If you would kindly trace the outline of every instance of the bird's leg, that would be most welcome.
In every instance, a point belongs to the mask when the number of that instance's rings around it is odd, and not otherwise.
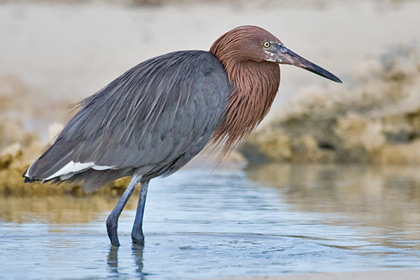
[[[115,246],[119,246],[120,244],[119,243],[117,231],[118,225],[118,219],[122,211],[128,200],[132,194],[136,186],[142,178],[136,174],[134,174],[130,182],[117,204],[107,219],[106,223],[108,235],[112,245]]]
[[[147,193],[149,181],[145,181],[141,182],[141,186],[138,204],[136,215],[133,227],[131,236],[132,238],[132,242],[136,244],[140,244],[143,245],[144,243],[144,237],[142,227],[143,221],[143,217]]]

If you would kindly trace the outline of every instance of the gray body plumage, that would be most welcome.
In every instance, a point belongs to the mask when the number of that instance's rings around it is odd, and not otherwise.
[[[113,246],[119,246],[118,232],[118,218],[137,185],[141,183],[139,199],[131,235],[134,244],[144,244],[143,218],[149,182],[154,177],[171,174],[183,166],[202,150],[209,141],[223,146],[225,154],[247,136],[263,119],[272,104],[280,83],[280,70],[277,64],[292,64],[337,82],[342,81],[329,72],[287,49],[279,39],[264,29],[254,26],[240,26],[224,34],[213,43],[209,51],[188,51],[174,52],[148,60],[132,68],[99,92],[83,101],[79,113],[68,123],[55,142],[24,174],[25,182],[38,180],[59,182],[64,180],[81,181],[88,192],[123,176],[131,176],[130,182],[106,221],[108,237]]]
[[[208,142],[224,114],[230,90],[230,86],[227,75],[220,61],[209,52],[201,51],[181,51],[171,53],[148,60],[132,68],[95,94],[81,102],[82,108],[69,122],[57,138],[55,142],[36,162],[32,164],[24,175],[28,181],[41,180],[53,180],[57,182],[64,180],[81,181],[87,191],[92,191],[113,180],[136,173],[146,180],[163,175],[168,175],[178,170],[199,153]],[[52,178],[50,177],[61,170],[70,162],[79,163],[94,163],[95,167],[89,167]]]

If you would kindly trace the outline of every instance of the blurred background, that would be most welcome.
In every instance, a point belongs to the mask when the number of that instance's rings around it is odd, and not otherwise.
[[[98,226],[105,238],[105,231],[100,227],[126,184],[123,179],[94,194],[85,195],[78,185],[23,184],[22,173],[41,153],[48,143],[78,109],[72,105],[91,95],[133,66],[149,58],[172,51],[194,49],[207,50],[220,35],[237,26],[248,24],[261,26],[275,35],[290,49],[332,72],[343,80],[344,84],[334,84],[313,74],[291,66],[281,66],[282,78],[278,96],[267,118],[256,132],[228,160],[229,165],[219,165],[228,179],[219,182],[211,175],[195,189],[191,185],[189,191],[199,196],[204,192],[202,184],[223,190],[239,176],[245,190],[252,189],[252,196],[244,197],[245,204],[260,196],[261,209],[265,209],[264,199],[277,199],[266,203],[275,209],[263,215],[285,214],[304,219],[302,223],[309,227],[323,223],[326,232],[333,226],[351,225],[356,241],[349,241],[350,250],[362,250],[363,256],[375,255],[379,259],[367,260],[383,268],[395,261],[402,267],[419,260],[418,253],[409,250],[419,249],[420,181],[420,50],[419,36],[420,18],[420,0],[258,0],[254,1],[192,0],[138,0],[46,1],[2,0],[0,4],[0,218],[4,237],[16,241],[7,229],[44,221],[57,232],[66,231],[68,223],[87,231]],[[349,238],[342,230],[325,238],[323,245],[338,250],[324,263],[327,271],[332,259],[341,259],[346,263],[348,250],[343,256],[340,237]],[[189,167],[216,173],[212,157],[202,156]],[[308,263],[297,267],[297,272],[306,272],[313,259],[323,262],[308,249]],[[165,231],[183,231],[177,216]],[[290,228],[283,228],[290,238],[303,230],[292,223]],[[319,244],[323,237],[316,234],[304,237],[311,244]],[[177,182],[181,184],[191,180],[188,169]],[[168,200],[161,186],[154,199]],[[252,209],[248,222],[261,217],[257,209]],[[282,273],[281,269],[271,270],[275,263],[267,263],[267,271]],[[158,206],[151,206],[147,211],[158,213]],[[186,206],[179,189],[179,204]],[[257,228],[253,231],[265,233],[266,227]],[[225,198],[209,193],[217,201]],[[135,201],[128,205],[129,210],[135,209]],[[181,207],[181,217],[189,212]],[[309,213],[318,213],[321,218],[314,218]],[[227,227],[220,232],[227,233],[233,228]],[[209,276],[224,276],[220,271]],[[161,216],[153,213],[150,220]],[[383,255],[397,257],[390,260]]]
[[[297,1],[275,0],[247,1],[205,1],[171,0],[141,1],[131,0],[99,1],[0,1],[0,33],[3,37],[0,51],[1,149],[17,143],[26,146],[37,137],[45,144],[74,113],[69,106],[96,92],[129,68],[146,59],[175,50],[196,49],[208,50],[212,43],[223,33],[239,25],[250,24],[262,26],[280,38],[289,48],[329,70],[343,79],[345,85],[334,85],[310,73],[288,66],[282,66],[282,80],[278,97],[264,125],[277,120],[276,135],[262,136],[271,143],[263,143],[254,137],[252,146],[244,154],[252,161],[298,161],[303,160],[320,161],[419,162],[418,150],[420,97],[417,90],[419,73],[418,32],[420,3],[416,1],[338,1],[317,0]],[[303,143],[300,150],[287,143],[292,137]],[[260,156],[267,149],[272,149],[274,144],[276,148],[275,157]],[[407,151],[400,151],[403,143],[410,144]],[[273,143],[272,138],[281,139]],[[396,147],[387,144],[401,144]]]

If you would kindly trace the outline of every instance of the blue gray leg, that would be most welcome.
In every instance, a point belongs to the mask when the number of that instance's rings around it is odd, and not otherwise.
[[[131,236],[132,238],[132,242],[135,244],[139,244],[143,245],[144,243],[144,237],[142,228],[144,211],[147,194],[149,181],[143,181],[142,183],[141,181],[141,186],[138,205],[135,219],[133,227]]]
[[[112,245],[115,246],[119,246],[120,244],[118,238],[117,230],[118,226],[118,219],[122,211],[128,200],[132,194],[136,186],[140,181],[141,180],[141,176],[134,174],[128,186],[121,197],[117,204],[107,219],[106,223],[108,235]]]

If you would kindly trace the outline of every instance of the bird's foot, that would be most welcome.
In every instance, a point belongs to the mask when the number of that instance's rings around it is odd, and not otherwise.
[[[133,244],[144,245],[144,239],[145,239],[143,234],[142,232],[134,231],[133,231],[131,235]]]
[[[117,232],[117,221],[109,217],[108,218],[106,222],[108,236],[112,245],[115,246],[120,246],[120,245]]]

